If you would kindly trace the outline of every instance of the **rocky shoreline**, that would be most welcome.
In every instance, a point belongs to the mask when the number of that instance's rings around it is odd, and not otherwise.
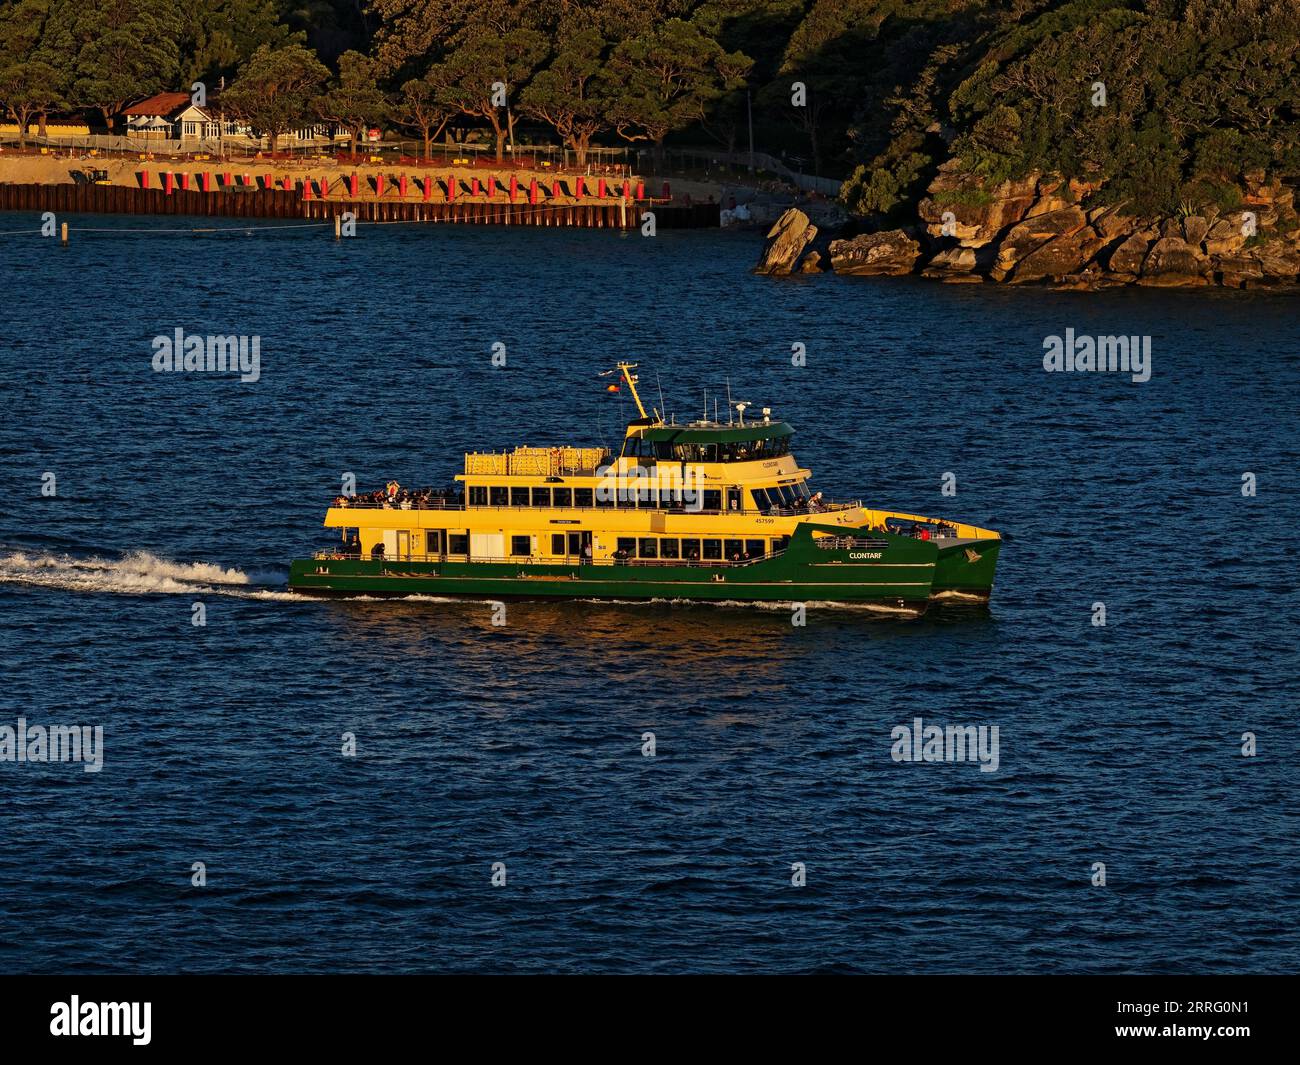
[[[1123,203],[1090,205],[1101,187],[1038,172],[988,189],[950,162],[942,168],[918,206],[918,224],[902,228],[852,233],[852,225],[833,229],[815,226],[798,207],[786,211],[770,230],[756,272],[763,274],[832,273],[873,276],[914,274],[948,283],[1046,284],[1059,289],[1089,291],[1123,286],[1184,287],[1218,286],[1239,289],[1295,285],[1300,277],[1300,225],[1291,188],[1261,172],[1247,173],[1240,206],[1227,211],[1204,206],[1179,212],[1178,217],[1147,217],[1127,212]]]

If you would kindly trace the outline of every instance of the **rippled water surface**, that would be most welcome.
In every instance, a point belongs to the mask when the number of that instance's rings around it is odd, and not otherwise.
[[[103,725],[104,769],[0,762],[0,968],[7,971],[1294,971],[1300,958],[1296,576],[1300,354],[1295,297],[1208,292],[1075,294],[891,280],[754,278],[754,235],[373,226],[338,244],[324,230],[135,233],[189,224],[179,219],[81,219],[68,249],[30,235],[0,238],[5,298],[0,308],[0,723]],[[626,356],[683,420],[723,387],[797,426],[796,451],[827,495],[966,519],[1007,532],[992,607],[909,620],[860,610],[812,610],[803,628],[783,609],[601,604],[511,604],[506,627],[493,627],[487,605],[429,600],[315,602],[285,592],[286,561],[326,543],[322,510],[348,470],[360,483],[449,484],[465,450],[521,444],[614,443],[629,409],[594,374]],[[150,339],[175,331],[261,336],[261,380],[152,372]],[[1043,373],[1043,338],[1065,331],[1152,336],[1153,378]],[[895,763],[890,730],[914,720],[999,727],[1000,765]],[[31,217],[5,215],[0,229],[35,227]],[[490,366],[493,343],[506,344],[508,367]],[[358,757],[341,756],[342,733],[356,734]],[[207,887],[191,886],[193,862],[206,864]],[[1242,473],[1257,475],[1258,496],[1242,496]],[[940,496],[943,473],[956,474],[957,496]]]

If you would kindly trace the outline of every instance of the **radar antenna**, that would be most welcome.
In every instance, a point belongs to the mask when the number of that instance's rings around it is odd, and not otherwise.
[[[616,369],[602,372],[599,376],[607,376],[616,372],[621,372],[623,379],[627,384],[642,419],[651,420],[657,424],[662,424],[663,420],[657,411],[655,419],[651,419],[640,398],[636,385],[640,377],[630,372],[637,367],[637,363],[619,362]]]

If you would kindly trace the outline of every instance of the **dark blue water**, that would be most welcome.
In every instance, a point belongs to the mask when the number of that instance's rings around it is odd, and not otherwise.
[[[754,235],[371,227],[337,245],[323,229],[208,235],[125,232],[187,224],[173,219],[82,220],[69,248],[23,234],[0,238],[5,298],[0,308],[0,723],[103,725],[104,768],[0,762],[0,969],[7,971],[474,971],[1279,972],[1300,963],[1296,596],[1300,377],[1295,298],[1218,292],[1070,294],[890,280],[753,278]],[[722,386],[797,426],[796,451],[825,493],[973,521],[1008,532],[992,606],[910,620],[862,611],[813,610],[801,629],[787,611],[674,605],[512,604],[503,628],[483,603],[301,600],[283,591],[286,561],[328,542],[319,521],[345,470],[366,490],[382,483],[448,484],[465,449],[616,439],[628,407],[593,375],[623,357],[641,361],[644,382],[684,419]],[[261,336],[261,381],[152,372],[150,339],[175,331]],[[1065,331],[1152,336],[1153,377],[1044,373],[1042,338]],[[919,716],[934,724],[999,726],[1001,765],[895,763],[890,730]],[[506,344],[508,367],[490,366],[493,343]],[[7,215],[0,229],[35,227],[30,217]],[[192,863],[206,863],[207,886],[191,886]],[[357,757],[341,756],[343,732],[356,734]],[[791,344],[806,344],[807,366],[791,366]],[[944,472],[957,475],[956,497],[939,494]],[[206,604],[207,627],[191,625],[193,602]],[[41,497],[43,473],[56,474],[57,496]]]

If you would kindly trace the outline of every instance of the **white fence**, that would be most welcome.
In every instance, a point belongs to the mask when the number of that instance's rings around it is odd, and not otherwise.
[[[26,140],[27,147],[47,147],[58,151],[86,152],[93,151],[148,154],[167,156],[202,154],[243,156],[266,148],[266,140],[258,141],[245,138],[176,138],[91,134],[47,136],[29,135]],[[316,153],[323,150],[337,150],[346,146],[347,141],[322,138],[305,142],[290,135],[281,138],[277,148],[278,152]],[[18,134],[4,134],[3,141],[17,146]]]

